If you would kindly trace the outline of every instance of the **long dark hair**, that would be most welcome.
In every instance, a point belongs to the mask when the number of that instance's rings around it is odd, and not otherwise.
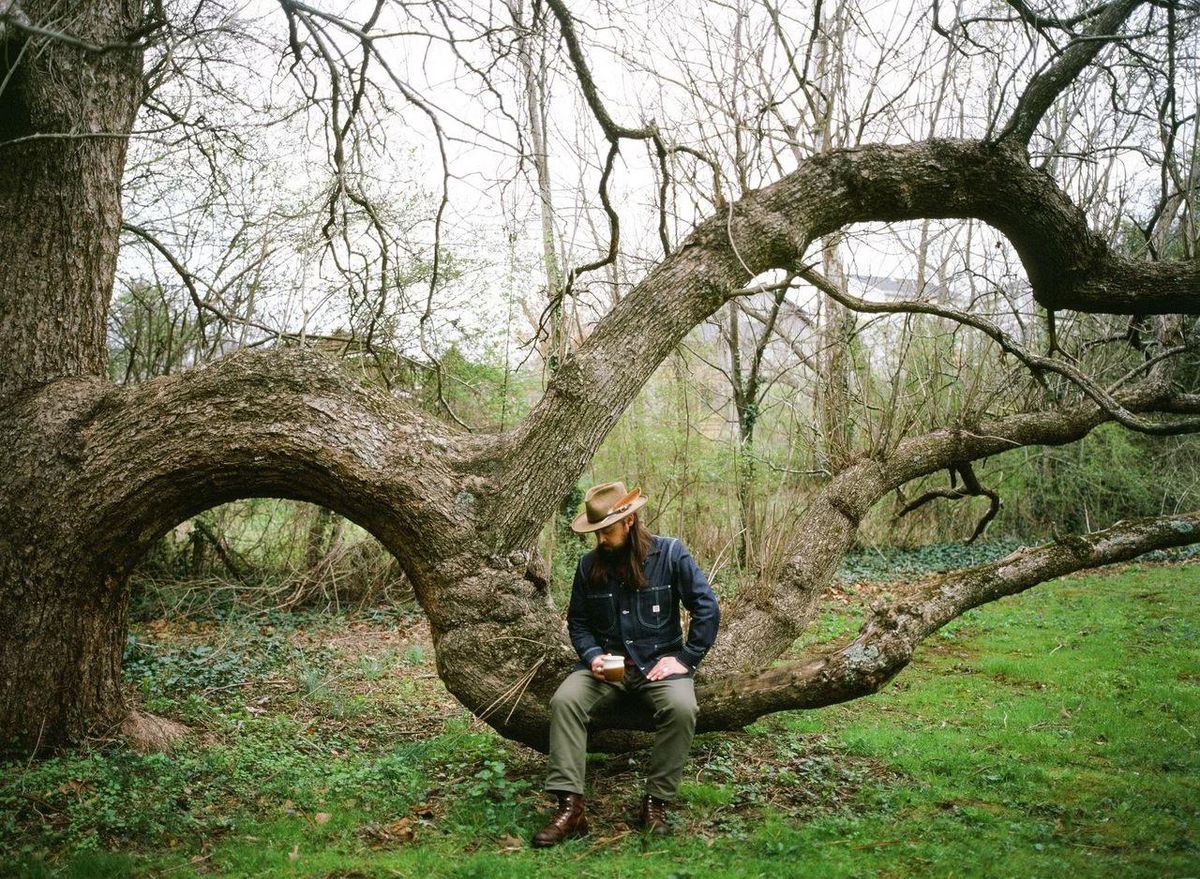
[[[611,567],[604,553],[596,550],[590,576],[591,585],[598,587],[604,585],[610,572],[616,580],[626,582],[639,590],[647,585],[644,569],[644,563],[653,545],[654,536],[648,529],[641,525],[639,517],[632,513],[633,522],[628,532],[625,545],[617,551],[618,555],[616,563]]]

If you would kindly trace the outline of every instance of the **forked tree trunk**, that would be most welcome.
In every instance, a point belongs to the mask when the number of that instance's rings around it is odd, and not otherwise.
[[[790,175],[705,222],[601,321],[584,344],[565,357],[542,400],[521,425],[499,437],[458,434],[309,351],[242,351],[211,366],[122,388],[104,380],[104,333],[120,221],[119,180],[139,85],[137,52],[122,49],[94,52],[53,41],[28,54],[3,91],[4,144],[0,146],[0,626],[0,747],[53,746],[107,730],[125,716],[120,680],[129,570],[166,530],[207,508],[245,496],[287,497],[324,506],[362,525],[398,558],[432,624],[439,675],[463,704],[511,738],[544,747],[549,695],[575,659],[533,547],[537,533],[634,396],[687,332],[729,300],[753,273],[796,266],[811,242],[852,222],[930,217],[981,217],[1013,239],[1041,302],[1100,310],[1199,311],[1196,265],[1151,266],[1110,256],[1054,182],[1030,168],[1022,145],[933,140],[906,146],[873,146],[812,158]],[[769,711],[823,704],[869,693],[903,666],[920,637],[967,607],[1076,568],[1200,538],[1200,520],[1182,516],[1123,528],[1094,543],[1064,543],[878,611],[853,643],[813,662],[771,667],[804,626],[864,515],[879,498],[913,478],[1017,446],[1073,442],[1111,417],[1090,403],[929,433],[901,443],[887,460],[854,461],[824,489],[800,524],[791,557],[778,577],[742,592],[723,612],[722,636],[706,661],[698,688],[702,729],[736,728]],[[120,0],[94,0],[72,17],[72,34],[94,45],[121,43],[137,22]],[[1123,391],[1122,404],[1135,413],[1198,408],[1149,374]],[[52,5],[35,1],[24,8],[35,19]]]
[[[368,388],[317,352],[243,351],[206,368],[125,388],[90,379],[59,379],[0,411],[0,481],[4,517],[0,619],[0,740],[20,747],[56,745],[109,729],[126,714],[120,691],[120,657],[125,635],[126,577],[150,545],[176,523],[220,503],[247,496],[287,497],[327,506],[371,531],[405,568],[432,626],[439,674],[452,694],[506,736],[540,748],[546,744],[548,698],[575,659],[531,544],[503,543],[489,515],[510,514],[522,495],[497,475],[506,463],[486,439],[456,435],[380,390]],[[793,558],[777,579],[728,602],[722,636],[706,662],[698,690],[702,729],[734,729],[771,710],[828,703],[872,691],[896,672],[916,644],[910,637],[885,649],[870,642],[835,652],[822,663],[772,668],[772,662],[802,630],[863,515],[881,496],[919,475],[1031,441],[1059,444],[1076,440],[1107,419],[1092,406],[1013,417],[965,431],[942,431],[902,443],[891,460],[859,462],[833,481],[801,522]],[[1148,547],[1195,540],[1200,529],[1187,520],[1176,531],[1161,526]],[[1068,543],[1047,575],[1091,564],[1101,557],[1077,557]],[[1125,401],[1136,410],[1156,406],[1160,401],[1149,395]],[[953,614],[955,599],[938,594],[938,614]],[[649,718],[632,714],[619,720],[624,727],[645,727]],[[616,747],[627,738],[598,737],[598,747]]]

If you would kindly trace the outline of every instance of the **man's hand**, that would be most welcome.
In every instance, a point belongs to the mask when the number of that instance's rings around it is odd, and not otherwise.
[[[603,672],[603,653],[594,658],[591,663],[591,673],[593,677],[599,680],[605,680]]]
[[[675,657],[665,656],[660,659],[646,676],[647,680],[652,681],[660,680],[668,676],[676,674],[686,673],[690,670]]]

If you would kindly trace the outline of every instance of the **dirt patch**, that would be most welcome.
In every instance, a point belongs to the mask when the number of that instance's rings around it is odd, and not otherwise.
[[[182,739],[191,733],[191,729],[186,725],[169,719],[145,712],[135,710],[130,712],[120,726],[120,733],[134,750],[144,753],[157,752],[170,753]]]

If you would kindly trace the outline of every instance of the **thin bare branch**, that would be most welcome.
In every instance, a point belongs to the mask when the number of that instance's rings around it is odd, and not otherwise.
[[[1133,430],[1154,435],[1174,435],[1200,431],[1200,421],[1189,420],[1151,421],[1130,412],[1110,393],[1075,366],[1054,358],[1036,354],[1029,351],[995,323],[983,317],[956,309],[930,303],[905,300],[883,303],[872,302],[856,297],[837,287],[809,267],[801,267],[796,274],[839,303],[855,311],[870,313],[913,313],[933,315],[949,319],[982,331],[998,343],[1003,351],[1013,355],[1037,375],[1046,372],[1059,374],[1077,386],[1117,422]]]
[[[1002,130],[995,137],[996,142],[1010,138],[1027,146],[1042,118],[1056,99],[1105,46],[1121,37],[1115,32],[1144,0],[1113,0],[1092,22],[1081,36],[1071,41],[1063,51],[1031,80],[1019,98],[1017,106]]]

